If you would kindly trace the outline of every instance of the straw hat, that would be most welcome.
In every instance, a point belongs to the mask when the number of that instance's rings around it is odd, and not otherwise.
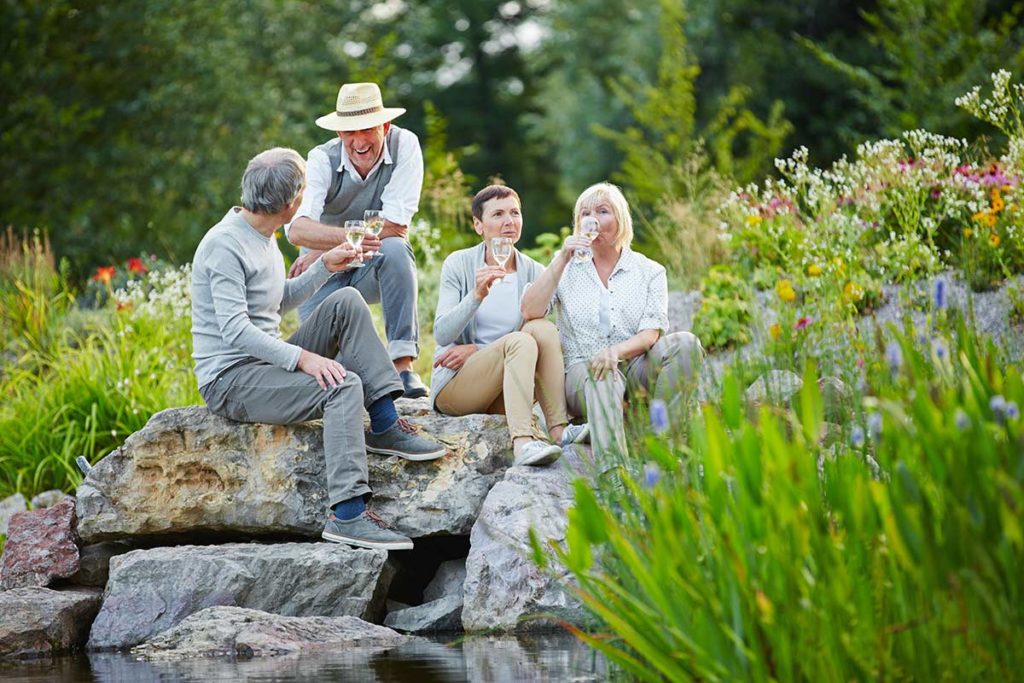
[[[383,108],[381,92],[376,83],[351,83],[342,85],[338,93],[336,110],[317,119],[315,124],[326,129],[336,131],[356,131],[374,127],[390,121],[405,112],[405,108]]]

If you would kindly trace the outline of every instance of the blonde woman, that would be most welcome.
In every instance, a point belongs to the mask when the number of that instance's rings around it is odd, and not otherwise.
[[[641,387],[667,402],[684,391],[696,378],[704,353],[699,340],[689,332],[668,333],[666,268],[629,248],[634,234],[628,203],[619,188],[606,182],[589,187],[578,197],[574,212],[574,231],[548,267],[523,296],[521,310],[524,320],[543,318],[553,299],[557,310],[557,324],[565,356],[567,405],[571,415],[586,415],[591,428],[595,454],[627,453],[623,424],[623,404],[627,390]],[[582,234],[581,227],[589,223],[596,231],[591,240]]]
[[[506,414],[516,465],[547,465],[559,458],[563,446],[584,441],[590,432],[586,425],[568,425],[564,386],[564,367],[557,329],[551,322],[539,318],[524,325],[519,306],[524,292],[544,271],[541,265],[513,247],[521,236],[523,217],[518,193],[507,186],[491,185],[478,192],[472,203],[473,225],[483,241],[478,246],[450,253],[443,264],[434,333],[438,346],[435,353],[431,392],[436,410],[449,415],[480,413]],[[553,443],[533,439],[532,408],[535,399],[540,403]],[[504,240],[508,253],[495,254],[495,240]]]

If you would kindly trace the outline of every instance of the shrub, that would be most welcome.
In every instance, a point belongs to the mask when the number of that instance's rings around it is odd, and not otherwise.
[[[693,333],[698,336],[707,350],[722,349],[735,345],[744,345],[750,341],[749,326],[752,318],[753,294],[749,286],[732,271],[722,266],[712,267],[701,284],[702,302],[693,320]]]

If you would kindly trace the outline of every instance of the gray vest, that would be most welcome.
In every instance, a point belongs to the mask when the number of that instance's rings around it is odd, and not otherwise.
[[[341,164],[342,144],[339,138],[318,147],[327,154],[332,172],[332,180],[325,199],[324,209],[320,219],[323,224],[340,227],[348,220],[362,220],[364,211],[382,209],[382,195],[392,176],[393,171],[398,161],[398,145],[400,128],[392,124],[385,141],[392,160],[391,164],[382,163],[362,184],[354,182],[344,169],[338,170]]]

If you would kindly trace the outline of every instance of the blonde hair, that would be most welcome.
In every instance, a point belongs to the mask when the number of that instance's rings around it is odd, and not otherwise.
[[[575,205],[573,227],[578,233],[582,210],[591,210],[602,201],[607,201],[610,205],[618,225],[618,231],[614,243],[616,249],[627,247],[631,244],[633,237],[633,225],[628,203],[619,187],[611,183],[603,182],[593,185],[584,190],[578,198]]]

